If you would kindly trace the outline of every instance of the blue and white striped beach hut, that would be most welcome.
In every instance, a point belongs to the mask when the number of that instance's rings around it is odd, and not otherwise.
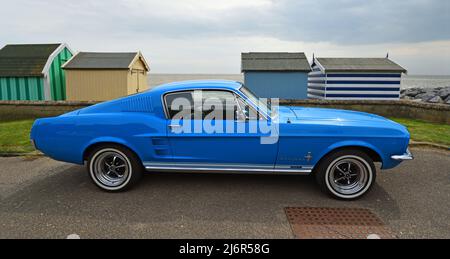
[[[308,98],[338,100],[398,100],[400,97],[400,90],[402,74],[407,72],[404,68],[387,58],[314,58],[312,65],[312,71],[309,75],[308,82]]]

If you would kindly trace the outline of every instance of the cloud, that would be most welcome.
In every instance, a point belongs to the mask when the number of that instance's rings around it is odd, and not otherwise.
[[[264,0],[260,1],[200,1],[172,1],[168,2],[156,1],[135,1],[121,2],[126,8],[120,12],[109,11],[108,17],[117,17],[121,22],[118,28],[124,31],[148,33],[170,38],[190,37],[231,36],[256,36],[272,37],[282,40],[311,41],[323,41],[342,44],[365,44],[403,42],[417,42],[450,39],[450,28],[446,25],[450,24],[450,2],[446,0],[426,0],[394,1],[378,0],[370,1],[350,0],[338,1],[332,0],[310,1],[285,0],[271,1]]]
[[[11,12],[2,14],[2,24],[9,24],[12,28],[17,27],[22,31],[30,33],[50,31],[51,29],[68,30],[73,32],[86,31],[106,31],[114,35],[134,35],[134,33],[144,33],[159,37],[178,38],[222,36],[256,36],[272,37],[284,40],[309,41],[323,41],[342,44],[366,44],[400,42],[417,42],[450,39],[450,2],[446,0],[420,0],[400,1],[378,0],[369,1],[351,0],[335,1],[331,0],[311,1],[284,0],[272,1],[267,0],[227,1],[193,0],[164,1],[148,0],[107,0],[67,2],[45,0],[47,1],[13,1],[5,4]]]
[[[432,41],[450,39],[450,30],[446,24],[450,24],[450,2],[445,0],[426,1],[422,0],[400,1],[384,1],[380,0],[368,1],[349,0],[341,1],[321,0],[323,1],[283,1],[279,8],[277,18],[281,27],[285,27],[285,30],[279,30],[279,37],[284,39],[308,41],[324,41],[341,44],[364,44],[410,42]]]
[[[151,60],[154,70],[158,72],[217,72],[234,73],[239,72],[239,56],[241,51],[306,51],[310,56],[313,52],[323,56],[384,56],[387,51],[394,57],[406,62],[405,66],[430,73],[443,70],[450,75],[450,68],[441,69],[441,64],[446,64],[450,47],[450,1],[446,0],[418,0],[400,1],[378,0],[367,1],[353,0],[331,0],[309,1],[287,0],[230,0],[226,1],[206,0],[103,0],[89,1],[85,0],[69,1],[46,0],[36,1],[16,0],[2,2],[1,24],[0,45],[17,42],[68,42],[74,49],[86,51],[119,51],[142,50]]]

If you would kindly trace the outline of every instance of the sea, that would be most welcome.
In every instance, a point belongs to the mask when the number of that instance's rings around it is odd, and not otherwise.
[[[223,79],[243,82],[243,74],[149,74],[148,79],[150,89],[151,88],[163,84],[178,81],[193,80],[216,79]],[[446,87],[450,87],[450,75],[442,76],[415,75],[402,75],[401,89],[414,88],[427,88]]]

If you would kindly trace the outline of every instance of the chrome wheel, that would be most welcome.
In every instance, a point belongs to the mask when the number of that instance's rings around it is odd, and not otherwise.
[[[94,174],[96,180],[102,185],[107,188],[119,187],[125,183],[129,180],[130,172],[130,163],[126,156],[122,153],[117,150],[111,149],[106,150],[102,150],[95,155],[95,159],[93,159],[91,166],[92,173]]]
[[[360,193],[366,190],[369,186],[369,184],[372,180],[372,171],[370,167],[366,161],[356,156],[345,156],[337,159],[333,161],[330,165],[327,170],[327,183],[331,188],[330,190],[338,196],[348,198],[356,197]]]

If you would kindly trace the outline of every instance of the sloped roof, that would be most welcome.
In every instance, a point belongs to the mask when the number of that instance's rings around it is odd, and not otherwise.
[[[315,60],[324,68],[326,72],[394,72],[405,73],[408,71],[402,67],[391,60],[387,58],[316,58]]]
[[[241,70],[244,71],[303,71],[308,72],[312,70],[307,59],[304,53],[274,52],[252,52],[248,53],[241,53]]]
[[[42,76],[42,72],[50,56],[61,44],[11,44],[3,47],[0,51],[0,76]]]
[[[80,52],[73,56],[68,62],[63,65],[63,69],[129,69],[132,63],[137,56],[141,57],[148,71],[148,66],[147,64],[139,52],[118,53],[118,52],[113,53],[101,52]]]

